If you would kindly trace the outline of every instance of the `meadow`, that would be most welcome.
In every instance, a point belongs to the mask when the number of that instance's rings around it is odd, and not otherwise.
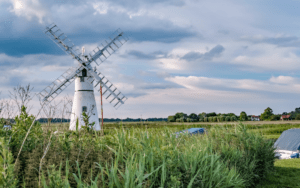
[[[273,143],[283,131],[293,127],[300,127],[299,123],[292,122],[247,122],[227,124],[221,123],[177,123],[155,122],[117,123],[104,123],[104,132],[94,132],[87,127],[79,131],[68,131],[68,124],[41,124],[36,122],[32,128],[25,143],[23,144],[24,137],[34,118],[23,112],[17,119],[16,123],[10,131],[0,131],[1,137],[0,143],[1,147],[1,171],[0,186],[5,187],[121,187],[246,187],[293,187],[298,186],[294,172],[299,172],[299,169],[291,168],[292,165],[299,164],[299,160],[285,160],[277,161],[274,157]],[[207,129],[207,134],[192,136],[184,134],[178,137],[173,133],[192,127],[202,127]],[[19,152],[22,145],[24,146],[19,156]]]

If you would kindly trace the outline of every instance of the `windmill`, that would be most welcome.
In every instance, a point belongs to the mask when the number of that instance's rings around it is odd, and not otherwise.
[[[38,95],[42,103],[47,105],[64,90],[75,80],[75,91],[71,115],[70,130],[76,130],[76,121],[79,121],[79,129],[83,122],[81,115],[84,111],[90,116],[89,123],[95,122],[93,129],[97,131],[101,129],[99,122],[95,98],[94,94],[94,90],[99,84],[104,88],[103,95],[117,110],[127,99],[101,72],[97,72],[97,67],[102,63],[128,40],[123,34],[123,32],[119,29],[112,34],[107,41],[101,44],[101,47],[97,47],[88,55],[84,55],[84,47],[81,53],[78,47],[76,47],[58,27],[54,23],[47,27],[46,28],[45,33],[61,48],[74,59],[78,61],[78,66],[70,68],[43,90]]]

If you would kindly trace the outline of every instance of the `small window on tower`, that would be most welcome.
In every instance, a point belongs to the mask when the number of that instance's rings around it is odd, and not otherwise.
[[[84,82],[84,77],[80,77],[80,82]]]
[[[87,112],[87,107],[85,106],[82,107],[82,112]]]
[[[87,76],[87,71],[88,70],[84,69],[82,71],[82,76],[85,77]]]

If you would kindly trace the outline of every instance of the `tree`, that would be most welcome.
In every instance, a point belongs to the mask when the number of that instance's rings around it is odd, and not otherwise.
[[[175,116],[168,116],[168,122],[175,122],[176,120]]]
[[[218,115],[214,112],[212,112],[207,114],[206,113],[206,117],[211,117],[216,116]]]
[[[211,117],[213,118],[213,122],[217,122],[217,116],[213,116],[215,117]]]
[[[186,119],[187,118],[187,114],[182,113],[184,112],[178,112],[180,113],[176,113],[175,116],[176,120],[181,118]]]
[[[21,113],[23,105],[27,110],[30,111],[30,107],[28,107],[28,104],[31,100],[32,99],[31,92],[33,89],[34,88],[29,85],[31,84],[29,84],[24,87],[20,85],[14,87],[12,92],[10,91],[9,90],[10,96],[10,98],[14,101],[18,108],[19,114]]]
[[[230,121],[236,121],[237,120],[236,116],[231,116],[230,119]]]
[[[243,121],[247,121],[248,119],[246,112],[242,111],[240,114],[240,120]]]
[[[282,115],[288,115],[288,113],[287,112],[283,112]]]
[[[198,117],[195,113],[191,113],[188,117],[194,121],[198,121]]]
[[[226,122],[230,121],[230,116],[226,116],[225,119]]]
[[[297,114],[295,119],[298,120],[300,120],[300,114]]]
[[[265,120],[270,120],[272,115],[273,115],[273,110],[269,107],[265,109],[264,112],[263,114],[262,112],[260,119]]]

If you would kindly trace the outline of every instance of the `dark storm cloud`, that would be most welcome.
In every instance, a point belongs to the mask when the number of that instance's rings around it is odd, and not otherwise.
[[[222,45],[218,45],[216,46],[212,49],[209,51],[205,53],[194,52],[190,52],[185,55],[180,59],[183,59],[189,61],[201,60],[205,60],[207,61],[211,60],[215,57],[217,57],[221,55],[221,54],[225,49]]]

